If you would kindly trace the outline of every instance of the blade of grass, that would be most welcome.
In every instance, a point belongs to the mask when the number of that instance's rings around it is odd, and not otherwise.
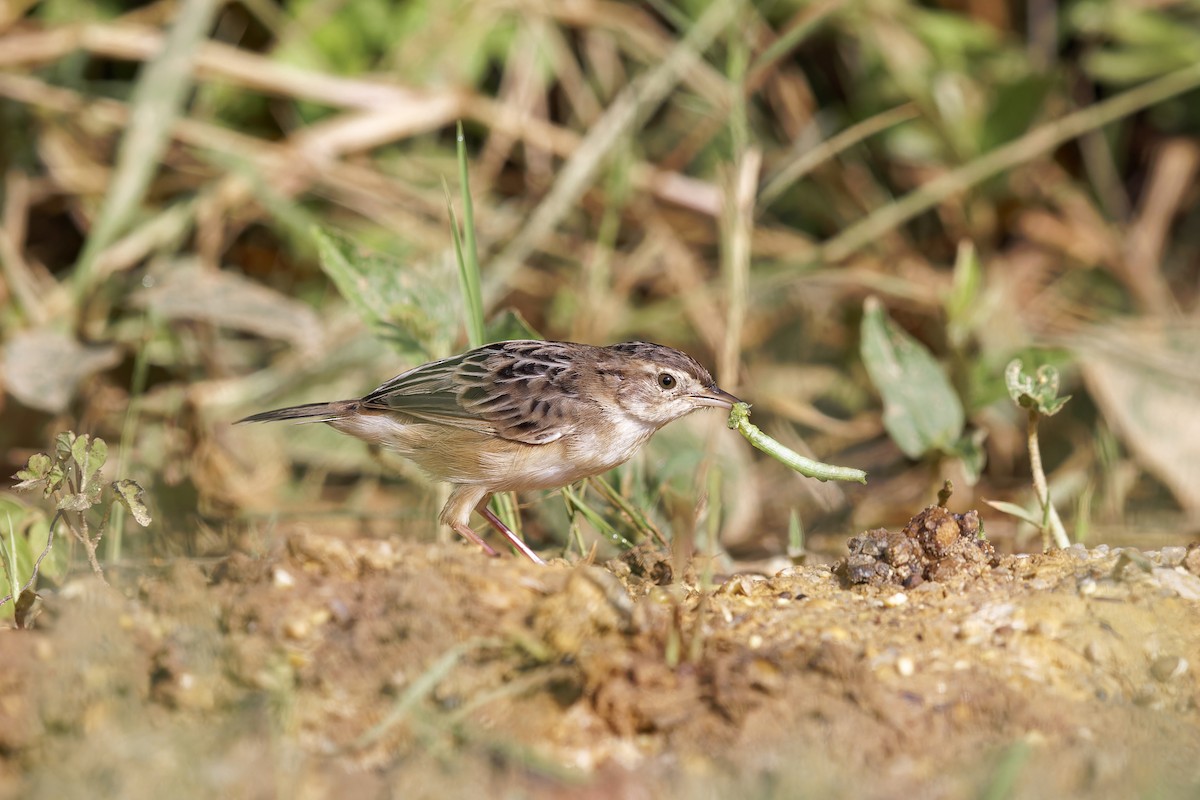
[[[894,203],[884,206],[823,244],[815,261],[837,263],[896,228],[954,195],[1048,151],[1086,132],[1099,128],[1147,107],[1200,88],[1200,61],[1054,121],[1044,124],[1013,141],[931,180]]]
[[[683,39],[659,65],[634,80],[620,92],[562,168],[554,185],[532,213],[525,225],[490,265],[485,293],[490,303],[495,301],[513,274],[571,209],[591,184],[607,156],[618,141],[632,131],[639,119],[647,119],[665,100],[682,78],[686,69],[705,51],[736,16],[741,0],[729,2],[712,3]]]
[[[1017,783],[1022,773],[1026,769],[1031,753],[1031,747],[1027,741],[1017,741],[1005,750],[1001,755],[991,774],[989,783],[983,787],[980,794],[981,800],[1002,800],[1015,796]]]
[[[468,295],[467,278],[467,271],[461,230],[456,213],[453,207],[448,184],[443,180],[443,185],[446,195],[447,209],[451,226],[451,232],[456,261],[459,271],[459,283],[464,302],[467,307],[464,311],[465,318],[464,322],[467,328],[469,341],[475,339],[474,326],[471,321],[474,316],[471,301]]]
[[[760,194],[758,210],[760,214],[777,199],[788,188],[817,166],[834,158],[839,154],[878,133],[919,116],[919,111],[913,103],[908,103],[889,110],[882,112],[849,127],[812,148],[796,154],[792,159],[781,165],[767,181]]]
[[[118,449],[116,475],[125,476],[129,457],[138,428],[141,402],[145,393],[149,370],[148,347],[152,337],[149,313],[139,316],[139,346],[136,351],[126,412],[122,426],[120,444]],[[113,507],[110,525],[105,537],[105,561],[118,562],[122,556],[123,534],[126,515],[124,506],[117,502]]]
[[[361,750],[377,742],[405,720],[415,708],[416,704],[434,690],[437,686],[457,665],[462,658],[477,650],[503,646],[503,640],[481,637],[464,642],[449,649],[407,687],[384,718],[361,735],[349,745],[348,750]]]
[[[623,549],[632,549],[635,545],[617,532],[615,528],[604,519],[601,514],[586,503],[569,485],[560,490],[568,506],[577,510],[607,539]]]
[[[777,38],[751,62],[747,84],[755,86],[759,83],[763,75],[801,43],[812,32],[831,15],[847,4],[846,0],[826,0],[822,2],[802,5]]]
[[[743,86],[745,74],[750,55],[748,45],[738,40],[730,42],[728,61],[728,76],[731,84],[737,88],[729,121],[729,129],[733,149],[731,161],[735,164],[725,180],[723,211],[721,222],[721,266],[725,283],[725,330],[718,362],[718,374],[722,385],[732,392],[738,391],[739,363],[749,290],[749,277],[755,196],[762,159],[760,150],[750,145],[749,122],[747,118],[747,100]]]
[[[493,511],[508,528],[520,538],[524,540],[518,501],[516,493],[511,491],[494,494],[489,505]]]
[[[788,536],[787,555],[795,563],[801,563],[806,553],[804,531],[797,508],[793,507],[789,512],[788,523]]]
[[[460,282],[466,307],[466,324],[470,346],[474,348],[484,345],[484,315],[479,262],[472,201],[470,190],[464,131],[460,120],[456,128],[457,161],[463,209],[462,241],[459,240],[459,231],[451,208],[451,219],[454,230],[456,256],[459,268]]]
[[[459,272],[459,281],[465,308],[465,322],[470,348],[482,347],[486,340],[479,260],[469,179],[468,164],[463,128],[460,120],[456,127],[456,154],[464,218],[461,230],[446,187],[447,205],[451,224],[454,249]],[[512,491],[493,495],[490,506],[499,519],[514,533],[522,537],[521,524],[516,495]]]
[[[602,476],[596,476],[586,479],[590,485],[609,502],[613,504],[627,519],[631,525],[644,537],[652,538],[662,546],[667,547],[668,543],[664,535],[650,519],[636,506],[627,500]]]
[[[89,292],[95,280],[95,265],[99,256],[130,224],[169,144],[172,127],[182,110],[193,82],[193,60],[201,44],[206,40],[219,2],[215,0],[182,0],[174,21],[159,53],[146,64],[133,92],[129,125],[121,141],[109,189],[98,217],[79,258],[73,276],[73,290],[77,301]]]

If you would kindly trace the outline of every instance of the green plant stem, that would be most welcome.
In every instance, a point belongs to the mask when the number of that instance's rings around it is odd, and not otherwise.
[[[1042,533],[1044,550],[1050,550],[1051,537],[1056,547],[1065,548],[1070,545],[1064,526],[1055,508],[1051,503],[1049,489],[1043,467],[1038,436],[1038,424],[1040,416],[1035,408],[1028,411],[1028,445],[1030,456],[1031,471],[1036,495],[1043,512]]]

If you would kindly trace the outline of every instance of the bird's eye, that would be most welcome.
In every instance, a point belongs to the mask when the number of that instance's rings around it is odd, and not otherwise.
[[[676,380],[673,375],[664,372],[659,374],[657,380],[659,385],[664,389],[669,389],[674,388],[676,384]]]

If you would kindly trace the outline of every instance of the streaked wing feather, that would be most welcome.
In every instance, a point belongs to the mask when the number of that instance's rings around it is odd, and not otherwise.
[[[386,382],[362,399],[366,406],[399,412],[422,420],[471,430],[532,445],[554,442],[570,431],[583,401],[577,391],[577,372],[569,353],[558,343],[524,340],[490,344],[467,353],[414,368]]]

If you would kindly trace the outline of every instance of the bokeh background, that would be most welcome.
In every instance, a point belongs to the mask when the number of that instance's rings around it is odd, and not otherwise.
[[[462,217],[455,123],[463,122],[487,316],[506,330],[595,343],[642,338],[683,348],[713,368],[721,385],[753,402],[755,423],[794,450],[871,472],[868,487],[817,484],[757,455],[712,413],[667,428],[612,483],[676,538],[711,534],[741,559],[780,555],[803,534],[808,548],[837,554],[855,531],[903,522],[954,480],[953,509],[984,508],[987,533],[1003,550],[1040,548],[1035,530],[981,504],[994,498],[1033,508],[1024,414],[1007,395],[1003,371],[1012,358],[1058,367],[1069,403],[1039,428],[1053,498],[1076,541],[1157,545],[1194,536],[1200,499],[1200,335],[1195,314],[1200,261],[1200,8],[1174,0],[709,2],[286,0],[121,2],[10,0],[0,6],[0,470],[12,475],[64,429],[101,436],[114,448],[105,470],[143,485],[156,523],[112,531],[101,554],[114,561],[221,554],[250,532],[296,521],[433,537],[440,491],[401,464],[320,427],[232,427],[240,416],[282,404],[357,396],[405,368],[467,347],[447,198]],[[865,368],[860,345],[865,304],[876,302],[935,359],[962,417],[941,441],[901,449],[883,423],[881,394]],[[552,493],[522,498],[526,534],[541,547],[614,545]],[[627,522],[592,486],[579,497],[619,532]],[[322,240],[348,258],[354,277],[333,270]],[[924,377],[905,376],[918,399]]]

